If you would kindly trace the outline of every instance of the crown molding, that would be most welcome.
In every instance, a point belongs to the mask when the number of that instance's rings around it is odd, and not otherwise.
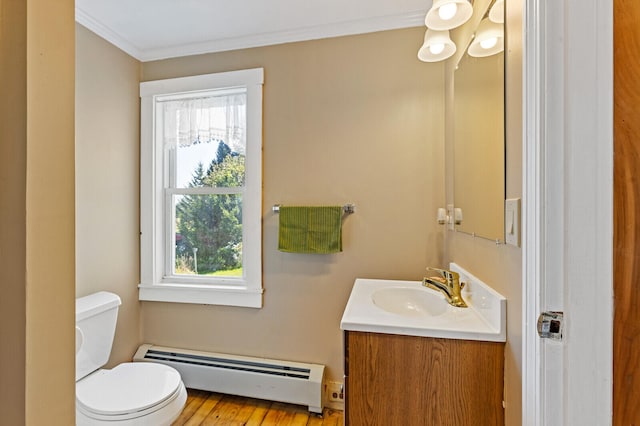
[[[75,9],[75,21],[125,52],[140,61],[143,54],[142,50],[131,43],[119,34],[76,6]]]
[[[76,6],[76,21],[98,35],[135,58],[143,62],[186,56],[273,45],[294,42],[368,33],[396,29],[420,26],[424,25],[425,10],[408,12],[403,14],[355,20],[267,33],[255,34],[242,37],[236,37],[168,47],[151,49],[141,49],[131,43],[119,34],[80,9]]]

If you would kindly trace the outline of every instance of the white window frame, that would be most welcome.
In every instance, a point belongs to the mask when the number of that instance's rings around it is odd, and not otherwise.
[[[261,219],[262,197],[262,100],[263,68],[243,70],[146,82],[140,84],[141,109],[140,194],[140,269],[139,300],[236,306],[262,308],[262,232]],[[242,196],[243,208],[243,278],[217,277],[203,284],[200,278],[193,280],[183,280],[165,276],[168,243],[165,231],[166,220],[171,220],[166,211],[163,182],[163,147],[155,141],[155,98],[182,93],[227,89],[246,88],[247,100],[247,127],[246,131],[245,186]]]

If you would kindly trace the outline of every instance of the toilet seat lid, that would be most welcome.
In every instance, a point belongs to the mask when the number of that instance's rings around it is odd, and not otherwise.
[[[76,400],[85,410],[104,415],[120,415],[143,411],[162,403],[173,395],[179,388],[181,381],[180,374],[173,368],[165,365],[154,363],[140,362],[138,363],[124,363],[119,365],[111,370],[99,370],[76,383]]]

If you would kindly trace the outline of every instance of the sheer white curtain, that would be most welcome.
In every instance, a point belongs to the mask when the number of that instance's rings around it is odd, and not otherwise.
[[[192,98],[163,101],[163,127],[165,148],[173,149],[179,146],[188,146],[199,143],[224,142],[234,151],[244,156],[246,148],[246,93],[205,96]]]

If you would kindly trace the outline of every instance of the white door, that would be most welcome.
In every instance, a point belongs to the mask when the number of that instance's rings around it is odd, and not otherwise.
[[[532,426],[545,425],[611,425],[612,395],[612,265],[613,145],[612,0],[523,0],[524,54],[524,142],[523,157],[524,169],[523,200],[524,204],[523,295],[523,424]],[[564,339],[560,342],[538,338],[536,331],[536,321],[540,311],[564,311]]]

